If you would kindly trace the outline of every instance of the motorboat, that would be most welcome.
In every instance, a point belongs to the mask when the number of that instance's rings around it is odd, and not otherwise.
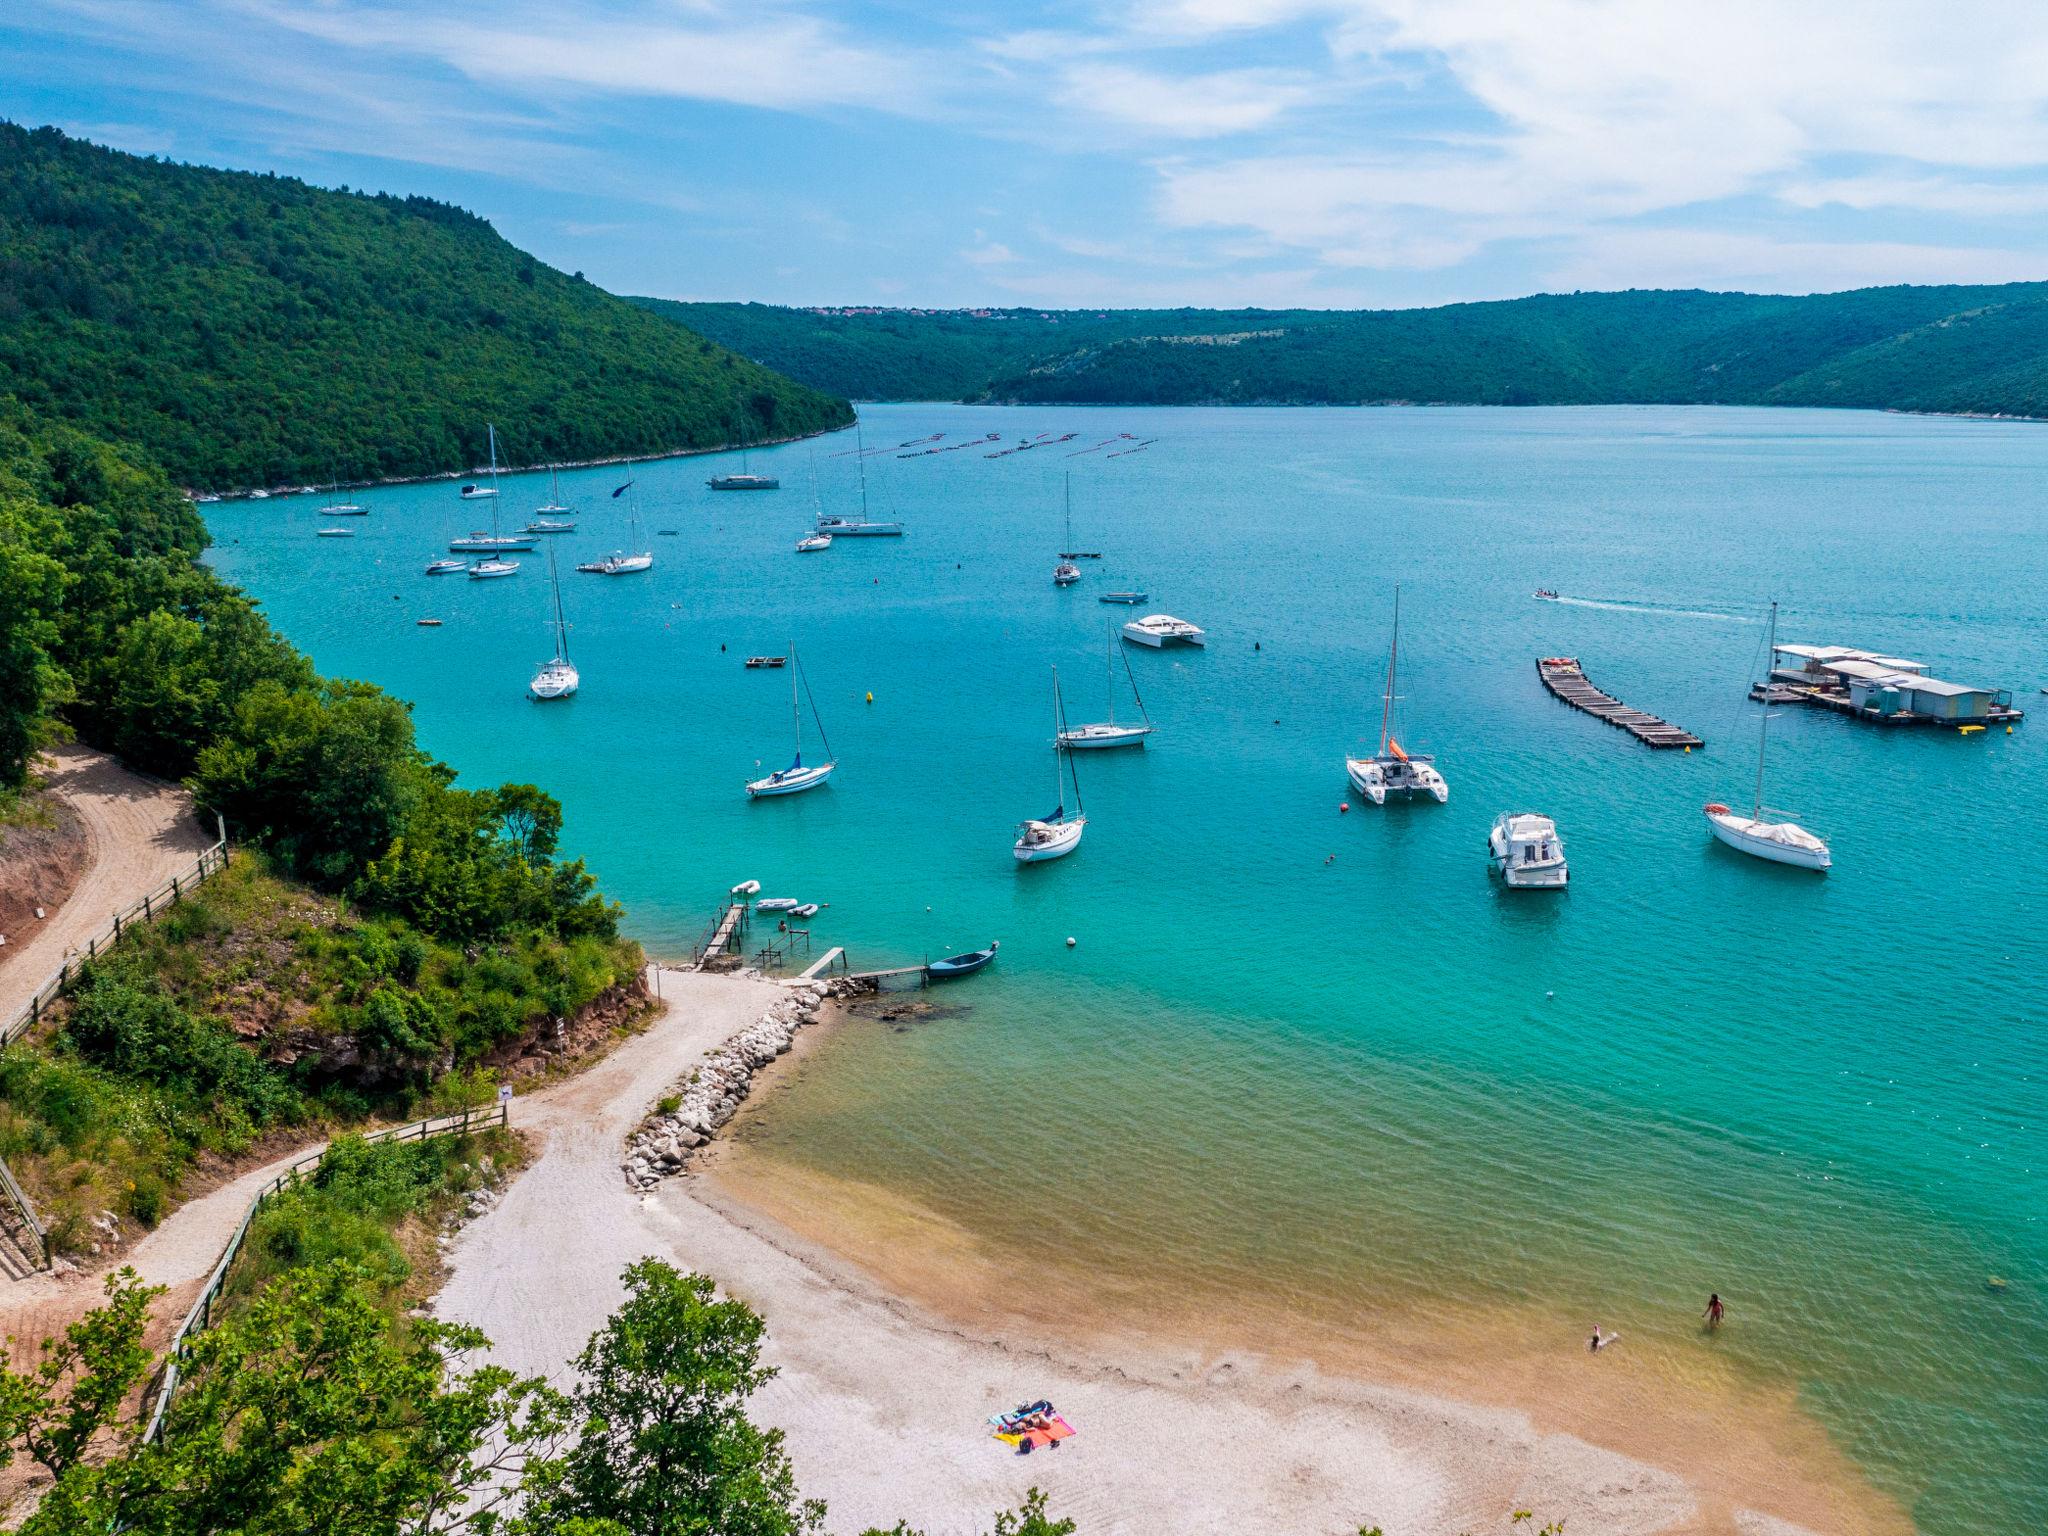
[[[574,520],[560,520],[536,516],[527,524],[524,531],[529,534],[542,535],[564,534],[574,532],[577,524]]]
[[[992,941],[986,949],[964,953],[927,963],[923,969],[927,980],[947,980],[969,975],[985,967],[995,959],[1000,941]]]
[[[1152,648],[1182,645],[1201,647],[1205,645],[1205,632],[1193,624],[1165,614],[1155,614],[1124,624],[1121,632],[1126,640]]]
[[[1098,594],[1098,601],[1106,604],[1137,605],[1147,600],[1148,594],[1142,591],[1123,591]]]
[[[1355,792],[1376,806],[1383,806],[1391,793],[1408,799],[1422,793],[1442,804],[1448,800],[1448,785],[1429,755],[1407,753],[1396,738],[1398,644],[1400,616],[1400,595],[1398,585],[1395,591],[1394,620],[1383,693],[1382,727],[1377,751],[1369,757],[1346,757],[1346,774]]]
[[[509,577],[518,571],[520,563],[494,558],[487,558],[470,565],[467,569],[468,576],[472,579],[493,579]]]
[[[714,491],[745,491],[774,490],[779,488],[779,478],[749,473],[715,475],[707,480],[706,485]]]
[[[496,498],[500,493],[496,487],[487,487],[475,484],[465,484],[460,489],[460,498],[464,500],[472,500]]]
[[[1768,820],[1763,800],[1770,699],[1766,697],[1760,719],[1758,763],[1751,814],[1744,816],[1719,801],[1706,804],[1702,809],[1713,835],[1726,846],[1764,860],[1822,872],[1831,867],[1831,852],[1826,842],[1791,820]],[[1764,656],[1774,657],[1777,607],[1775,600],[1771,605]]]
[[[468,562],[457,559],[436,559],[427,564],[424,573],[428,575],[450,574],[467,570]]]
[[[425,617],[416,620],[416,626],[421,627],[442,627],[444,621],[438,618],[430,617]]]
[[[322,528],[317,531],[317,537],[338,539],[345,538],[354,538],[355,530],[351,528],[339,527],[333,528]]]
[[[552,547],[549,553],[551,595],[551,625],[554,635],[554,656],[540,667],[530,682],[529,693],[535,700],[555,700],[572,696],[580,687],[580,674],[568,657],[566,638],[567,627],[562,601],[558,570]]]
[[[1122,655],[1127,681],[1141,717],[1140,723],[1116,722],[1114,711],[1114,668],[1118,655],[1113,626],[1106,626],[1105,646],[1108,675],[1108,718],[1106,722],[1089,723],[1062,731],[1055,744],[1070,751],[1142,746],[1153,730],[1129,665],[1127,652]]]
[[[1556,601],[1560,599],[1560,595],[1555,590],[1544,588],[1538,588],[1532,594],[1535,599]]]
[[[759,893],[762,884],[757,880],[747,880],[733,886],[728,893],[736,897],[750,897]]]
[[[797,898],[763,898],[755,902],[755,911],[763,913],[786,912],[795,910],[801,903]]]
[[[759,655],[747,657],[744,662],[744,666],[749,669],[782,668],[787,664],[787,656],[776,656]]]
[[[1511,888],[1564,889],[1568,882],[1568,870],[1561,838],[1552,819],[1533,812],[1502,813],[1491,829],[1488,840],[1490,867]]]
[[[800,539],[795,546],[797,552],[816,552],[829,549],[833,543],[832,535],[824,533],[815,533]]]
[[[833,536],[860,537],[901,537],[904,531],[902,524],[893,522],[874,522],[837,515],[827,515],[819,518],[816,525],[816,533]]]
[[[1055,753],[1055,783],[1059,801],[1054,810],[1045,817],[1026,820],[1017,826],[1012,854],[1019,863],[1043,862],[1064,857],[1077,847],[1085,830],[1086,819],[1082,804],[1075,756],[1070,752]],[[1066,726],[1056,667],[1053,676],[1055,700],[1054,722],[1056,738],[1066,734]],[[1075,813],[1069,818],[1064,805],[1064,789],[1070,779],[1076,804]],[[1061,759],[1066,765],[1066,775],[1061,772]]]
[[[792,712],[795,741],[795,751],[792,764],[763,778],[747,783],[746,790],[751,798],[783,796],[810,790],[826,782],[836,766],[812,697],[809,701],[815,725],[827,756],[824,762],[807,765],[803,762],[801,726],[802,701],[809,697],[808,685],[793,643],[789,653],[792,662]]]

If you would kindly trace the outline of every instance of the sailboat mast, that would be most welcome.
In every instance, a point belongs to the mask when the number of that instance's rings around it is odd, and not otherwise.
[[[566,637],[566,623],[561,598],[558,570],[554,548],[549,545],[549,557],[555,630],[557,638],[555,650],[558,659],[567,660]]]
[[[795,741],[796,761],[801,762],[801,716],[798,690],[801,668],[793,640],[790,644],[790,653],[792,677],[792,710]]]
[[[1078,780],[1078,770],[1075,753],[1069,747],[1064,753],[1075,797],[1077,816],[1084,815],[1084,810]],[[1057,673],[1056,665],[1053,669],[1056,741],[1066,729],[1063,704]],[[1056,772],[1056,794],[1059,790],[1059,754],[1056,750],[1055,762]]]
[[[1759,751],[1752,820],[1761,820],[1761,815],[1771,691],[1770,681],[1775,655],[1775,634],[1778,603],[1774,599],[1771,603],[1766,650],[1766,675],[1764,681],[1763,709],[1760,724]]]
[[[1114,727],[1114,656],[1114,627],[1106,625],[1106,653],[1105,657],[1106,687],[1108,699],[1109,723]]]
[[[489,445],[489,472],[491,477],[492,491],[491,498],[494,548],[500,536],[498,505],[498,468],[495,449],[495,433],[493,424],[487,423],[487,438]],[[495,548],[496,558],[502,558],[502,548]]]
[[[865,468],[864,435],[857,415],[856,420],[857,450],[857,463],[859,470],[861,520],[864,524],[868,519],[868,504]]]
[[[1388,753],[1395,696],[1397,668],[1400,597],[1400,589],[1398,583],[1395,590],[1394,623],[1383,700],[1383,713],[1379,755],[1383,757]]]
[[[1072,545],[1071,528],[1071,470],[1065,474],[1064,513],[1064,529],[1063,542],[1068,545]],[[1066,550],[1061,550],[1062,559],[1066,557]]]

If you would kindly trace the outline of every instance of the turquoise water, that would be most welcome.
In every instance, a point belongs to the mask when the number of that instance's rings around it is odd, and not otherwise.
[[[1748,797],[1757,721],[1743,696],[1768,598],[1782,601],[1781,638],[1877,648],[2047,705],[2048,433],[2035,426],[1835,413],[1701,409],[1160,411],[870,406],[866,441],[1077,431],[1075,442],[990,461],[979,451],[869,460],[871,498],[911,535],[792,553],[814,507],[853,504],[851,436],[753,455],[780,493],[713,495],[701,482],[726,460],[676,459],[635,469],[658,568],[643,578],[564,577],[582,695],[540,708],[522,690],[546,648],[542,559],[502,583],[421,576],[423,562],[478,519],[446,483],[371,492],[356,540],[315,541],[316,497],[209,507],[218,561],[327,672],[372,678],[416,702],[422,742],[477,783],[530,778],[562,797],[570,836],[653,951],[686,950],[733,881],[831,904],[814,930],[868,965],[1004,940],[1000,965],[962,990],[964,1018],[844,1046],[853,1082],[789,1094],[777,1154],[892,1184],[998,1243],[1056,1242],[1122,1268],[1323,1298],[1371,1285],[1465,1301],[1552,1300],[1678,1336],[1713,1287],[1741,1320],[1714,1347],[1790,1380],[1855,1459],[1935,1534],[2030,1529],[2048,1502],[2048,1104],[2043,1101],[2048,721],[1973,737],[1881,730],[1794,709],[1774,719],[1770,798],[1831,841],[1836,869],[1823,878],[1743,860],[1707,838],[1698,805]],[[1050,805],[1048,665],[1059,664],[1075,718],[1101,717],[1105,607],[1094,594],[1128,586],[1209,630],[1209,649],[1130,656],[1159,733],[1147,750],[1081,760],[1089,832],[1073,858],[1020,872],[1008,854],[1013,823]],[[1452,801],[1339,814],[1345,750],[1374,739],[1393,584],[1403,584],[1405,744],[1437,755]],[[795,638],[841,767],[825,792],[750,805],[741,782],[788,759],[788,674],[740,668]],[[1595,682],[1708,738],[1693,756],[1652,752],[1542,693],[1533,657],[1578,654]],[[1566,836],[1574,884],[1562,898],[1500,893],[1484,873],[1484,831],[1507,808],[1551,813]],[[564,476],[587,521],[562,556],[615,547],[621,471]],[[1076,545],[1106,553],[1074,590],[1051,587],[1064,472],[1072,471]],[[1016,1165],[1018,1127],[1060,1141],[1069,1175],[1056,1192]],[[1141,454],[1064,456],[1121,430],[1160,441]],[[508,523],[542,499],[543,480],[507,480]],[[1534,603],[1539,584],[1585,601]]]

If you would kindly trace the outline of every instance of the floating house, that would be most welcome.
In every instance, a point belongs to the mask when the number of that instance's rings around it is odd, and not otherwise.
[[[2010,723],[2024,717],[2013,705],[2009,691],[1942,681],[1927,675],[1925,663],[1846,647],[1785,644],[1774,647],[1769,682],[1751,691],[1774,702],[1812,703],[1879,723],[1959,726]]]

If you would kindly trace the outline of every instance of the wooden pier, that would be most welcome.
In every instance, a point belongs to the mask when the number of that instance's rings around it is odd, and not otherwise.
[[[1575,658],[1538,658],[1537,669],[1544,686],[1558,699],[1629,733],[1653,749],[1703,748],[1703,739],[1656,716],[1636,710],[1591,685]]]
[[[749,911],[748,902],[736,900],[729,904],[720,916],[710,934],[699,946],[696,961],[691,969],[702,971],[720,956],[730,953],[738,953]]]

